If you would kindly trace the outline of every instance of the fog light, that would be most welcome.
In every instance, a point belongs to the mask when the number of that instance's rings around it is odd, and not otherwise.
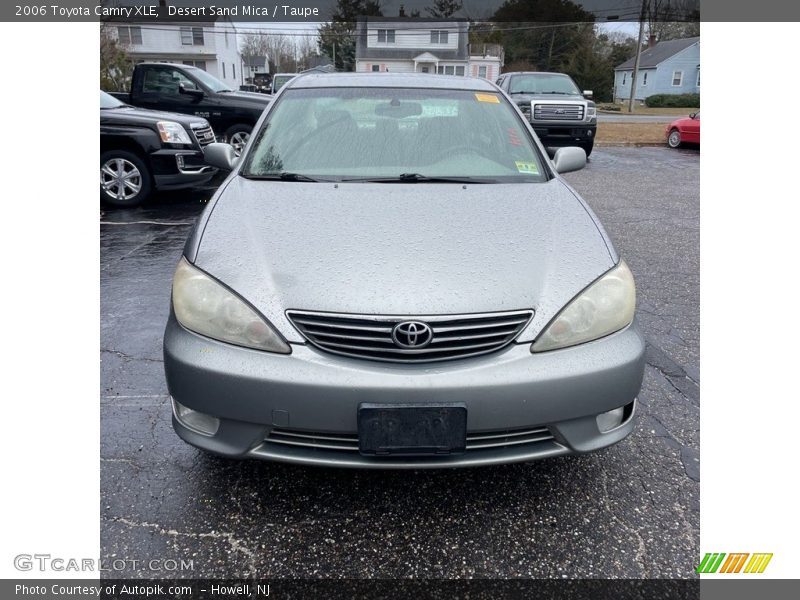
[[[218,418],[196,411],[184,406],[173,399],[172,398],[173,410],[179,422],[189,429],[203,435],[212,436],[217,433],[220,423]]]
[[[598,427],[601,433],[607,432],[615,428],[621,424],[623,420],[625,407],[621,407],[601,414],[596,417]]]
[[[592,130],[587,130],[587,135],[588,137],[592,137],[593,133]]]
[[[182,170],[185,168],[185,164],[183,155],[178,154],[177,156],[176,154],[176,161],[178,169]]]

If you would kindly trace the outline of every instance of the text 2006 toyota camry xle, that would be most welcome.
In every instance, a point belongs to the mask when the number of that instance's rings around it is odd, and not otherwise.
[[[643,374],[644,340],[634,321],[635,293],[633,277],[590,209],[557,174],[585,166],[584,150],[563,147],[551,163],[518,110],[492,83],[477,79],[440,76],[329,74],[301,76],[286,85],[257,126],[248,148],[237,163],[230,146],[212,143],[205,151],[209,163],[233,169],[206,209],[187,244],[174,276],[171,313],[164,340],[165,366],[177,433],[190,444],[224,455],[334,466],[410,468],[479,465],[528,460],[599,449],[629,435]]]

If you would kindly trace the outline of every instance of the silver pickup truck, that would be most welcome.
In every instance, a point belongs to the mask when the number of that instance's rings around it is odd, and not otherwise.
[[[588,156],[592,152],[596,130],[596,105],[591,99],[592,91],[582,91],[567,74],[544,72],[512,72],[502,74],[496,82],[517,104],[531,124],[544,146],[549,147],[578,146],[583,148]]]

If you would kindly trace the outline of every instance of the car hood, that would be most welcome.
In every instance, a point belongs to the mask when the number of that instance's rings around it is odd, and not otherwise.
[[[145,125],[153,125],[159,121],[173,121],[188,127],[192,124],[200,124],[207,125],[206,119],[196,116],[170,112],[153,110],[134,107],[129,105],[122,106],[124,107],[109,109],[101,109],[100,114],[101,120],[113,122],[119,120],[129,124],[138,123]]]
[[[395,184],[361,183],[340,184],[256,181],[234,176],[212,206],[194,257],[195,264],[240,294],[270,320],[289,341],[302,342],[302,338],[284,316],[287,309],[369,314],[418,315],[475,313],[534,308],[535,316],[518,340],[530,341],[576,294],[615,264],[617,257],[593,214],[562,181],[556,179],[540,184]]]
[[[242,105],[263,107],[267,106],[273,97],[272,95],[255,92],[232,91],[230,92],[224,92],[221,96],[228,100]]]
[[[586,99],[581,95],[567,95],[545,94],[511,94],[510,97],[518,104],[522,102],[527,103],[533,101],[549,101],[560,102],[558,101],[573,102],[577,101],[586,102],[591,106],[595,103]]]
[[[671,124],[670,122],[670,127],[684,127],[693,123],[699,123],[699,120],[693,119],[690,117],[685,117],[674,120]]]

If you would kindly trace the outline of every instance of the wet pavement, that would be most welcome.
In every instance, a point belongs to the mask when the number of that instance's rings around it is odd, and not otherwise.
[[[171,575],[191,576],[336,577],[692,577],[699,550],[699,151],[658,148],[598,148],[587,169],[566,176],[594,209],[638,279],[638,317],[648,340],[647,365],[636,431],[620,444],[593,454],[499,467],[437,472],[363,472],[230,460],[209,456],[183,443],[172,431],[161,353],[161,337],[169,309],[170,278],[190,228],[213,191],[161,195],[142,209],[104,210],[101,214],[101,560],[183,559],[193,561],[193,569]],[[113,576],[160,577],[165,573],[130,568]]]

